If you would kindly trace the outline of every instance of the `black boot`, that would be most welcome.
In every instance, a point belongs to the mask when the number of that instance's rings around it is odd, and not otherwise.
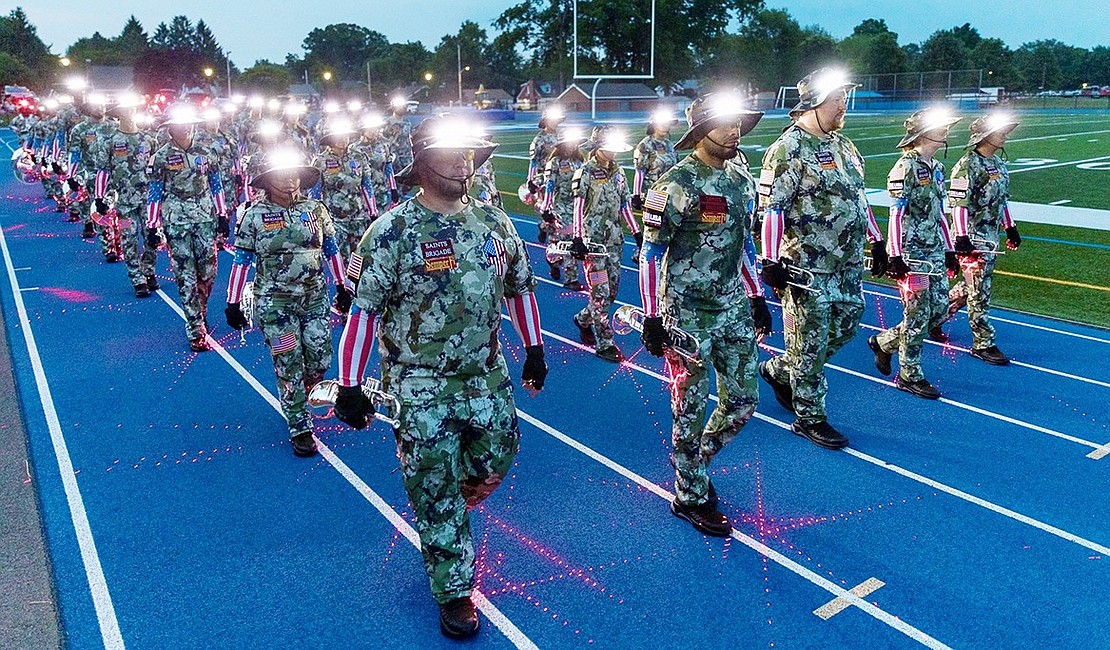
[[[1009,359],[1005,354],[1001,352],[997,346],[993,345],[989,347],[981,349],[971,349],[970,354],[975,357],[978,358],[991,365],[1004,366],[1009,364]]]
[[[578,328],[581,342],[586,345],[596,345],[596,338],[591,326],[584,326],[580,324],[577,318],[577,314],[571,318],[577,328]]]
[[[794,413],[792,389],[789,383],[776,382],[765,365],[769,362],[765,361],[758,364],[758,371],[760,375],[768,385],[772,387],[776,400],[783,408],[792,413]]]
[[[311,432],[303,432],[291,438],[292,445],[294,454],[300,457],[310,457],[316,455],[318,452],[317,444]]]
[[[140,283],[134,286],[134,292],[136,297],[143,298],[149,297],[151,293],[147,284],[145,283]]]
[[[563,284],[564,288],[571,291],[582,291],[585,287],[580,281],[576,280],[571,280]]]
[[[868,340],[868,345],[874,355],[874,362],[877,369],[883,376],[889,376],[892,370],[891,367],[892,354],[883,351],[877,339],[877,336],[871,336]]]
[[[84,239],[89,239],[95,237],[96,235],[93,224],[92,222],[85,222],[83,230],[81,236]]]
[[[561,267],[557,264],[549,263],[550,269],[550,276],[553,280],[557,281],[561,280],[562,275],[562,271]]]
[[[926,399],[939,399],[941,393],[925,379],[910,382],[903,379],[899,376],[894,384],[901,390]]]
[[[928,332],[928,338],[933,341],[941,343],[946,343],[950,340],[948,336],[944,331],[941,325],[933,328],[930,328]]]
[[[468,596],[454,599],[440,605],[440,628],[443,635],[453,639],[463,639],[471,637],[477,634],[480,626],[480,622],[470,597]]]
[[[681,504],[676,498],[671,504],[671,510],[674,515],[689,522],[695,529],[704,534],[717,537],[728,537],[732,531],[732,527],[727,517],[718,510],[715,503],[711,502],[695,506]]]
[[[624,359],[622,352],[616,345],[610,344],[609,346],[596,350],[595,355],[608,361],[619,363]]]
[[[157,291],[160,287],[157,279],[155,275],[151,275],[146,277],[146,283],[148,287],[151,292]]]
[[[813,423],[806,423],[797,419],[792,425],[792,429],[795,434],[808,439],[814,444],[824,448],[838,450],[848,446],[849,440],[824,421]]]

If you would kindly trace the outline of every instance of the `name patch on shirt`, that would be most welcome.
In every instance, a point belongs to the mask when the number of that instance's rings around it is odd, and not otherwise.
[[[179,171],[184,169],[185,165],[185,158],[183,154],[179,153],[174,153],[167,156],[166,161],[166,169],[173,171]]]
[[[931,175],[929,169],[922,167],[916,167],[915,174],[919,186],[928,186],[931,182]]]
[[[329,174],[333,174],[338,173],[340,168],[339,161],[334,159],[325,159],[325,173]]]
[[[837,169],[837,165],[834,154],[830,151],[816,151],[816,159],[822,170],[833,170]]]
[[[763,196],[770,196],[772,192],[772,188],[774,179],[774,170],[767,168],[762,169],[758,180],[757,193]]]
[[[986,163],[985,168],[989,176],[990,180],[996,180],[1000,178],[1001,174],[997,166],[992,163]]]
[[[421,251],[425,266],[425,272],[434,272],[454,269],[458,267],[458,263],[453,248],[453,243],[449,240],[438,240],[430,242],[421,242]]]
[[[723,224],[726,222],[728,213],[728,203],[726,197],[718,195],[700,195],[699,200],[700,220],[702,223],[717,224]]]
[[[285,227],[285,216],[283,212],[271,212],[267,213],[263,213],[261,218],[262,218],[263,227],[265,231],[279,230]]]
[[[127,143],[116,143],[113,147],[114,156],[119,157],[126,157],[129,153],[129,149]]]

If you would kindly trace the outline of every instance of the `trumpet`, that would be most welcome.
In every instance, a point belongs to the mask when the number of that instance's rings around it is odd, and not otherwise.
[[[91,216],[94,222],[102,226],[107,227],[112,224],[113,219],[118,219],[118,213],[114,213],[118,202],[118,192],[112,189],[105,192],[104,201],[109,207],[104,215],[94,211]]]
[[[671,326],[666,328],[671,341],[669,348],[688,362],[701,366],[702,362],[699,354],[700,342],[695,336],[675,326]],[[611,320],[611,328],[617,335],[626,335],[634,330],[643,333],[645,315],[642,309],[629,305],[625,305],[617,309]]]
[[[396,397],[381,390],[381,381],[368,376],[361,387],[362,392],[371,402],[374,406],[373,417],[390,425],[395,429],[399,427],[400,402]],[[339,385],[338,380],[323,380],[316,384],[310,391],[307,398],[308,403],[315,414],[324,419],[331,418],[334,414],[334,406],[338,395]],[[378,411],[376,407],[384,407],[385,413]]]
[[[23,184],[37,184],[42,178],[39,167],[35,162],[33,154],[31,150],[24,148],[20,148],[12,151],[11,162],[12,172],[17,181]]]
[[[788,274],[792,279],[786,284],[816,295],[820,295],[821,291],[813,287],[815,276],[811,271],[792,264],[784,264]]]
[[[971,238],[971,242],[975,248],[974,253],[980,255],[1004,255],[1005,251],[999,250],[999,243],[997,240],[978,238]]]
[[[945,273],[938,271],[936,266],[933,262],[926,260],[906,259],[905,261],[910,270],[910,274],[914,275],[936,277],[944,277]]]
[[[572,240],[565,240],[549,244],[546,250],[546,258],[548,262],[554,264],[571,255]],[[608,256],[608,249],[602,244],[593,242],[589,240],[583,240],[589,252],[587,256],[594,257],[604,257]]]
[[[245,344],[246,340],[246,331],[253,328],[253,324],[256,305],[254,290],[254,282],[247,282],[244,287],[240,300],[240,309],[247,323],[246,327],[240,331],[240,344]]]

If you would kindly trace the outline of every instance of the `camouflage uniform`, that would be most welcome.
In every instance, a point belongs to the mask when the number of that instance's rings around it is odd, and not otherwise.
[[[644,243],[649,259],[655,250],[665,249],[658,270],[652,260],[641,264],[642,282],[654,282],[658,271],[661,294],[659,305],[663,320],[679,327],[700,340],[699,354],[704,365],[690,364],[671,350],[666,351],[667,368],[672,379],[671,392],[676,499],[684,505],[700,506],[709,500],[709,465],[715,455],[733,438],[752,415],[758,402],[756,333],[747,296],[760,293],[753,266],[747,265],[746,246],[750,245],[756,195],[754,178],[740,166],[731,165],[717,171],[691,154],[662,176],[647,195],[644,214]],[[709,365],[716,371],[719,402],[706,424],[705,411],[709,396]]]
[[[558,134],[541,130],[531,141],[529,151],[529,164],[526,180],[542,187],[544,182],[543,175],[546,163],[558,144]],[[557,235],[554,225],[541,221],[538,227],[545,237],[553,238]],[[534,197],[538,204],[544,197]]]
[[[199,143],[211,149],[214,153],[218,162],[218,168],[222,188],[226,188],[225,201],[232,194],[231,190],[235,187],[232,174],[237,166],[238,150],[237,143],[230,134],[220,128],[214,133],[206,128],[197,128],[195,136]],[[235,206],[233,199],[231,209]]]
[[[468,511],[495,490],[511,467],[520,439],[510,377],[498,342],[503,299],[531,293],[536,285],[524,246],[506,213],[488,204],[471,202],[459,213],[447,216],[430,211],[413,198],[377,219],[364,236],[348,270],[359,269],[354,309],[378,315],[383,388],[401,401],[400,422],[396,437],[404,485],[410,499],[433,597],[440,603],[468,595],[474,587],[475,558]]]
[[[503,208],[503,203],[500,193],[497,188],[495,172],[492,163],[492,159],[487,159],[475,172],[473,179],[473,190],[477,195],[478,200],[489,203],[499,208]]]
[[[953,167],[948,191],[950,209],[964,208],[967,212],[967,234],[973,239],[982,239],[997,242],[1000,227],[1008,225],[1006,208],[1010,193],[1008,170],[1000,155],[986,157],[971,149]],[[977,259],[961,258],[963,276],[952,288],[949,295],[954,307],[966,301],[969,323],[973,336],[972,349],[984,349],[995,345],[995,331],[988,319],[990,304],[992,277],[996,262],[996,255],[984,255]]]
[[[576,157],[561,157],[556,151],[548,160],[543,174],[545,191],[544,196],[544,211],[549,210],[555,214],[556,220],[554,224],[540,223],[550,229],[552,242],[567,241],[573,239],[574,207],[574,198],[572,194],[573,181],[576,173],[583,165],[583,161]],[[560,263],[562,281],[565,285],[577,281],[579,261],[570,256],[565,256]]]
[[[898,282],[903,304],[903,322],[879,333],[875,338],[883,352],[899,354],[899,377],[905,382],[915,382],[925,379],[920,364],[923,342],[928,330],[941,324],[946,316],[948,284],[945,274],[945,250],[949,247],[943,207],[945,188],[943,163],[937,160],[925,161],[911,148],[898,160],[888,176],[887,187],[894,203],[888,235],[890,255],[930,262],[941,276],[911,275]]]
[[[55,155],[65,137],[58,132],[59,124],[56,115],[44,115],[34,124],[32,131],[35,154],[48,172],[42,176],[44,195],[49,198],[54,198],[62,204],[62,198],[65,193],[58,174],[53,171],[51,163],[56,163],[64,169],[66,165],[64,160],[56,160]]]
[[[397,189],[394,177],[395,168],[392,154],[385,140],[380,135],[372,139],[363,136],[351,144],[352,149],[362,155],[366,162],[370,175],[370,179],[375,208],[371,215],[371,222],[392,207],[392,200],[391,193]],[[357,244],[357,238],[352,248]]]
[[[631,213],[629,187],[621,166],[615,162],[607,167],[593,157],[576,171],[573,177],[571,191],[575,201],[574,235],[604,245],[608,251],[608,258],[587,257],[583,265],[590,292],[588,304],[574,317],[580,327],[593,327],[598,352],[613,346],[613,336],[609,323],[609,309],[616,298],[619,288],[624,237],[620,219],[622,215],[633,230],[638,230]]]
[[[313,189],[313,195],[323,201],[331,214],[339,250],[345,259],[349,259],[352,249],[356,248],[373,217],[377,217],[377,207],[371,197],[373,190],[370,165],[360,153],[350,147],[338,152],[329,145],[311,163],[322,175],[321,185]]]
[[[148,227],[162,226],[186,318],[186,334],[190,341],[205,337],[208,330],[206,322],[208,300],[217,271],[216,239],[217,211],[222,209],[222,192],[218,171],[220,163],[215,153],[194,139],[186,150],[171,140],[155,151],[147,167],[147,173],[150,183],[148,194]]]
[[[864,308],[862,281],[864,265],[864,244],[872,218],[865,195],[863,158],[851,141],[837,131],[822,139],[793,124],[765,151],[758,189],[762,209],[780,211],[784,220],[780,256],[813,273],[817,295],[788,285],[782,296],[786,354],[771,359],[764,367],[777,383],[789,383],[793,389],[793,404],[798,420],[809,424],[826,421],[825,401],[827,386],[823,365],[856,334]],[[764,252],[768,252],[767,227],[764,223]]]
[[[321,379],[331,363],[332,353],[329,319],[330,310],[326,283],[324,257],[336,254],[336,232],[330,214],[323,203],[309,199],[297,199],[289,209],[269,201],[263,196],[248,208],[237,227],[235,266],[255,264],[254,292],[260,328],[271,351],[280,399],[291,437],[313,431],[312,417],[307,405],[306,390]]]
[[[394,156],[393,163],[394,169],[399,170],[405,169],[413,160],[413,155],[411,139],[412,125],[403,117],[391,115],[385,118],[381,131],[381,135],[384,139],[389,150]]]
[[[129,278],[135,287],[146,284],[148,278],[154,276],[158,248],[145,245],[158,237],[157,230],[146,228],[146,210],[148,191],[148,179],[146,171],[154,144],[153,134],[146,132],[125,133],[117,129],[110,138],[98,139],[91,151],[93,165],[98,171],[97,188],[101,187],[100,175],[106,175],[106,188],[114,189],[118,195],[116,206],[118,221],[116,228],[120,238],[119,247],[126,266]],[[140,241],[143,242],[143,251],[139,252]]]
[[[639,142],[633,153],[633,164],[636,176],[634,180],[633,195],[643,195],[646,189],[652,187],[661,176],[675,165],[677,161],[677,155],[673,145],[668,138],[659,138],[649,135]]]
[[[87,116],[71,129],[68,138],[70,169],[75,175],[84,174],[86,186],[91,185],[97,170],[92,151],[98,143],[112,138],[117,129],[114,121],[97,119]],[[106,255],[113,252],[114,244],[112,236],[102,224],[94,224],[101,246],[102,253]],[[87,200],[74,203],[74,207],[84,215],[86,226],[93,223],[91,215],[91,201]]]

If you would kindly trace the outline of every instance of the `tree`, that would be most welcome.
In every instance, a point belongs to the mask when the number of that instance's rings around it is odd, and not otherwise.
[[[1016,71],[1020,79],[1021,88],[1025,90],[1048,89],[1071,89],[1078,88],[1085,82],[1090,83],[1085,65],[1087,51],[1080,48],[1072,47],[1054,39],[1042,40],[1024,44],[1014,52],[1013,60]]]
[[[196,33],[191,21],[185,16],[178,15],[173,18],[169,26],[164,23],[158,25],[151,40],[152,45],[157,49],[170,50],[195,51]]]
[[[796,21],[784,10],[761,10],[740,31],[739,35],[727,35],[719,39],[717,49],[705,62],[703,77],[712,84],[723,84],[733,86],[750,84],[755,91],[772,91],[785,84],[792,84],[807,72],[803,65],[802,47],[807,38],[817,36],[812,33],[807,35]]]
[[[365,75],[366,61],[383,55],[389,44],[385,35],[351,23],[341,23],[313,29],[303,41],[302,46],[305,53],[303,60],[312,77],[318,77],[325,70],[331,71],[338,79],[362,79]]]
[[[983,69],[983,85],[989,87],[999,86],[1009,88],[1014,87],[1020,83],[1013,64],[1013,52],[998,38],[983,38],[969,53],[970,67]]]
[[[277,95],[286,93],[294,78],[285,67],[262,60],[246,70],[238,77],[238,86],[247,92],[268,95]]]
[[[854,74],[884,74],[901,72],[905,69],[906,55],[898,43],[897,34],[889,30],[884,20],[866,19],[854,29],[853,34],[841,41],[838,49],[841,57]]]
[[[388,93],[399,87],[404,87],[422,80],[422,74],[430,68],[432,54],[418,41],[389,45],[382,56],[371,59],[370,64],[373,89],[378,97],[386,98]]]
[[[933,33],[922,45],[921,56],[918,69],[922,71],[942,71],[963,69],[967,67],[968,51],[962,39],[950,30],[944,30]]]
[[[7,84],[34,85],[37,79],[33,71],[20,59],[6,52],[0,52],[0,80]]]
[[[117,45],[122,51],[131,55],[135,58],[142,56],[150,47],[149,38],[142,26],[133,14],[131,15],[116,40]]]
[[[49,49],[38,36],[36,27],[30,23],[23,9],[17,6],[7,17],[0,18],[0,51],[9,55],[28,69],[31,75],[27,82],[33,85],[45,85],[51,82],[57,74],[57,59],[50,53]]]
[[[124,65],[129,63],[133,60],[124,53],[114,39],[105,38],[98,32],[94,32],[93,36],[79,39],[67,49],[66,54],[73,61],[82,62],[86,61],[94,65]]]

